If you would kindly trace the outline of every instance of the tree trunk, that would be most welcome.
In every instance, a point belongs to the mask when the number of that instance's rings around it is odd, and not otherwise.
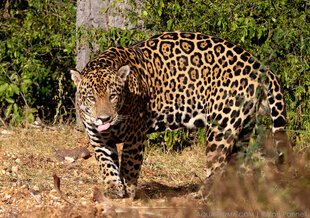
[[[113,13],[112,1],[94,0],[77,0],[77,13],[76,24],[77,32],[80,27],[86,28],[84,29],[98,28],[100,27],[107,30],[108,26],[120,28],[124,30],[129,19],[125,19],[121,15]],[[88,62],[90,56],[91,50],[88,46],[82,39],[78,39],[76,51],[77,51],[76,68],[80,73]],[[125,3],[116,3],[115,7],[122,9],[129,8],[129,5]],[[78,126],[82,125],[79,116],[78,111],[76,111],[76,121]],[[95,51],[100,47],[96,42],[91,42],[93,47]],[[131,29],[135,26],[129,24],[127,28]]]

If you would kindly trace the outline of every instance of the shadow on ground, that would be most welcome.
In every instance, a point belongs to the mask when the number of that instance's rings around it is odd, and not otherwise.
[[[152,181],[149,182],[141,184],[138,185],[138,189],[136,194],[138,199],[160,199],[165,198],[182,197],[186,196],[191,193],[196,192],[197,192],[200,186],[200,184],[189,184],[178,186],[170,186],[162,184],[158,182]]]

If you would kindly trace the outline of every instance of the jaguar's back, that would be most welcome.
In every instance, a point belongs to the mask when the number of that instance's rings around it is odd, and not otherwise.
[[[156,118],[160,118],[164,115],[163,119],[156,119],[155,126],[157,130],[169,129],[174,130],[180,124],[188,128],[192,128],[206,126],[215,119],[219,122],[228,118],[231,124],[236,124],[232,121],[239,121],[234,118],[240,117],[244,119],[251,113],[252,104],[260,102],[267,106],[265,101],[268,94],[271,111],[273,111],[272,117],[274,121],[274,132],[278,129],[282,129],[285,124],[285,112],[283,95],[281,91],[280,85],[276,77],[269,69],[254,58],[251,54],[239,47],[225,40],[219,38],[198,33],[180,32],[172,32],[158,35],[136,45],[143,52],[146,66],[147,74],[150,78],[149,83],[152,105],[152,111],[156,111],[157,115]],[[238,112],[242,107],[245,112],[241,117]],[[221,112],[222,116],[215,115],[212,117],[213,112]],[[241,120],[236,126],[240,125]],[[208,116],[209,120],[204,116]]]

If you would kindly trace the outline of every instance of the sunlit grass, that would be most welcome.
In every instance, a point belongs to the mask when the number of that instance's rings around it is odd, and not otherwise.
[[[284,211],[297,212],[305,212],[310,204],[308,199],[310,187],[310,172],[309,165],[310,153],[307,147],[295,149],[294,154],[288,162],[280,166],[276,165],[274,159],[265,156],[261,153],[252,153],[245,163],[242,158],[230,163],[222,178],[215,178],[214,186],[205,198],[193,200],[186,198],[193,192],[198,191],[205,178],[205,146],[199,143],[178,151],[165,151],[159,148],[147,147],[137,189],[137,197],[134,201],[118,199],[113,200],[119,207],[168,208],[170,209],[152,209],[155,214],[168,215],[177,215],[181,217],[188,217],[197,216],[217,211],[221,212],[225,211],[232,212],[240,211],[255,212],[269,211],[280,212]],[[29,206],[29,210],[41,215],[46,213],[46,208],[49,204],[53,208],[46,214],[55,213],[68,214],[67,210],[59,210],[59,206],[68,207],[67,203],[60,199],[55,200],[51,195],[53,188],[53,174],[59,175],[61,182],[61,189],[67,198],[76,203],[84,202],[88,209],[94,208],[94,204],[91,200],[93,192],[95,186],[104,191],[104,185],[94,156],[86,160],[78,159],[74,162],[59,162],[55,157],[55,151],[59,149],[72,149],[86,144],[78,144],[85,135],[81,132],[69,126],[60,126],[55,130],[49,130],[14,128],[9,130],[9,134],[0,134],[0,185],[1,189],[0,198],[0,211],[8,211],[13,208],[23,211],[25,207],[24,204],[37,205],[37,209]],[[39,190],[38,195],[42,201],[40,206],[30,194],[37,186]],[[265,139],[262,147],[268,150],[276,148],[271,140]],[[77,207],[72,209],[77,215],[85,212]],[[20,195],[21,191],[27,194]]]

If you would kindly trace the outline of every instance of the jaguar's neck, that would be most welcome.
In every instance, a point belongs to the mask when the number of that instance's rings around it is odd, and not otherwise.
[[[139,48],[131,47],[128,48],[124,47],[112,47],[108,49],[97,58],[96,62],[105,62],[101,65],[96,64],[99,67],[110,67],[117,71],[123,66],[128,65],[130,66],[130,72],[127,79],[126,83],[127,87],[127,91],[133,94],[144,96],[144,97],[148,95],[148,86],[147,84],[149,79],[146,70],[146,66],[144,56]]]

